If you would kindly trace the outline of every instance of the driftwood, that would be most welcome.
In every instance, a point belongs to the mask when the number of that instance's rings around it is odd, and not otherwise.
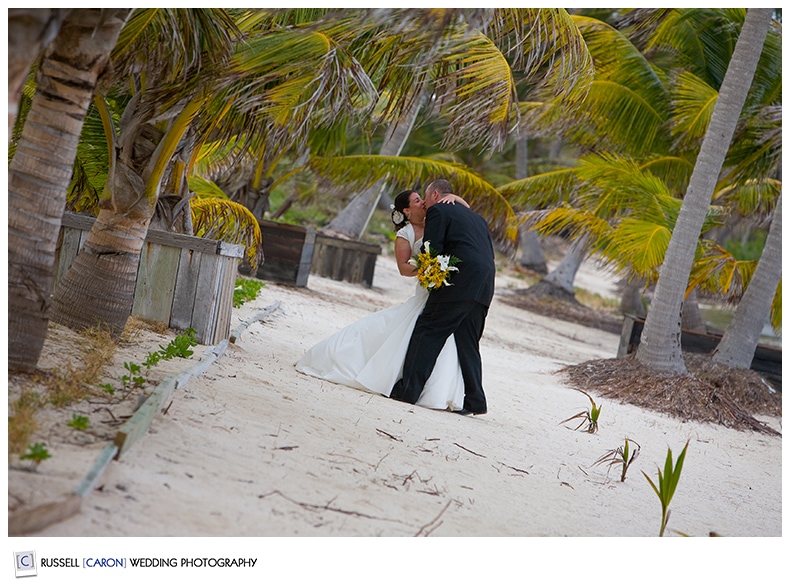
[[[251,317],[245,320],[235,329],[234,329],[229,338],[229,343],[235,343],[236,341],[251,323],[262,321],[276,310],[279,308],[280,302],[279,300],[273,304],[265,308]]]

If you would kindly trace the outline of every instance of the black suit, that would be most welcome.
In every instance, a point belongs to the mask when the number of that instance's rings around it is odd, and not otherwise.
[[[482,369],[479,346],[487,314],[494,292],[495,263],[493,246],[486,222],[482,217],[465,206],[437,203],[429,208],[426,215],[424,238],[440,254],[454,255],[460,259],[457,272],[450,273],[449,286],[443,286],[430,292],[426,305],[414,328],[404,362],[403,378],[396,383],[390,397],[412,404],[416,403],[448,337],[454,334],[465,387],[464,408],[475,413],[486,413],[487,406],[482,384]]]

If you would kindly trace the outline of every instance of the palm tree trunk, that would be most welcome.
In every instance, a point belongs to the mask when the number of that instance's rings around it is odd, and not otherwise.
[[[12,8],[8,8],[8,108],[9,140],[18,110],[18,104],[22,90],[33,63],[43,49],[47,47],[57,35],[65,18],[71,9]]]
[[[667,251],[636,355],[637,360],[643,365],[662,371],[685,374],[686,369],[681,350],[681,307],[702,225],[725,157],[753,78],[774,9],[751,8],[748,12],[719,93],[676,224]]]
[[[589,237],[585,235],[572,243],[570,248],[557,267],[556,267],[537,283],[526,290],[528,294],[540,297],[551,297],[573,303],[579,303],[576,299],[573,284],[577,273],[587,254],[587,243]]]
[[[113,146],[112,151],[119,154],[111,163],[106,190],[112,197],[102,202],[102,208],[85,244],[60,282],[52,300],[52,320],[75,329],[98,326],[107,327],[115,338],[121,334],[131,314],[141,251],[155,210],[161,186],[178,159],[175,154],[179,149],[188,150],[192,145],[182,139],[206,98],[201,94],[189,101],[172,121],[153,151],[153,137],[157,136],[156,129],[144,120],[142,101],[133,98],[121,120],[121,147]]]
[[[681,329],[689,331],[703,333],[707,333],[707,328],[702,315],[699,305],[697,290],[695,289],[685,297],[681,310]]]
[[[327,234],[340,236],[355,240],[360,238],[367,226],[386,185],[385,181],[379,181],[374,185],[360,193],[323,229]],[[425,101],[424,96],[422,100],[417,100],[404,119],[397,122],[388,132],[380,150],[380,155],[393,156],[399,155],[413,127],[420,109]]]
[[[781,195],[776,207],[768,236],[758,265],[740,302],[737,307],[732,321],[728,326],[722,339],[713,354],[714,361],[735,367],[749,368],[753,358],[766,317],[769,315],[770,309],[782,271],[781,262],[781,234],[782,228]]]
[[[519,228],[519,238],[518,249],[520,253],[518,263],[522,267],[545,275],[548,271],[545,257],[541,248],[539,239],[536,232],[521,225]],[[526,137],[518,137],[516,141],[516,175],[515,179],[522,179],[527,177],[528,171],[527,167],[528,157],[528,143]]]
[[[56,322],[77,330],[90,326],[97,326],[108,329],[115,338],[122,333],[133,305],[137,274],[143,244],[147,234],[148,224],[141,218],[119,216],[112,210],[101,210],[82,248],[69,269],[59,283],[52,304],[52,320]]]
[[[121,29],[132,9],[119,9],[108,16],[102,9],[73,9],[65,20],[57,37],[47,49],[38,76],[38,85],[16,153],[9,167],[9,280],[9,369],[27,371],[35,370],[47,332],[55,251],[69,183],[81,128],[98,78],[105,70]]]

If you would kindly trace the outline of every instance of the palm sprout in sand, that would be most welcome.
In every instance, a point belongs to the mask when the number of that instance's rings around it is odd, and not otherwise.
[[[624,445],[615,449],[610,450],[593,463],[593,467],[599,464],[609,464],[608,472],[612,466],[618,465],[622,466],[620,481],[625,482],[627,471],[629,467],[637,457],[640,451],[641,447],[638,443],[625,437]],[[630,443],[635,445],[632,450]]]
[[[577,430],[586,424],[587,426],[585,431],[593,435],[598,429],[598,421],[601,409],[601,406],[596,404],[593,398],[586,392],[577,388],[575,389],[588,397],[591,403],[591,407],[589,410],[583,411],[560,422],[561,425],[572,420],[580,419],[583,421],[574,429]]]
[[[661,525],[659,536],[663,537],[670,515],[669,504],[675,492],[680,476],[688,445],[687,441],[677,460],[677,462],[673,464],[671,448],[667,450],[667,454],[664,471],[658,470],[658,482],[657,486],[643,471],[643,474],[661,501],[662,510]]]

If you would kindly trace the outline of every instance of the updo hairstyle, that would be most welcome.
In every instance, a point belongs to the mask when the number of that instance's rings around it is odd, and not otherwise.
[[[397,230],[401,229],[408,223],[404,212],[404,209],[410,206],[410,197],[416,191],[412,190],[406,190],[401,192],[394,198],[394,202],[392,206],[391,219]]]

